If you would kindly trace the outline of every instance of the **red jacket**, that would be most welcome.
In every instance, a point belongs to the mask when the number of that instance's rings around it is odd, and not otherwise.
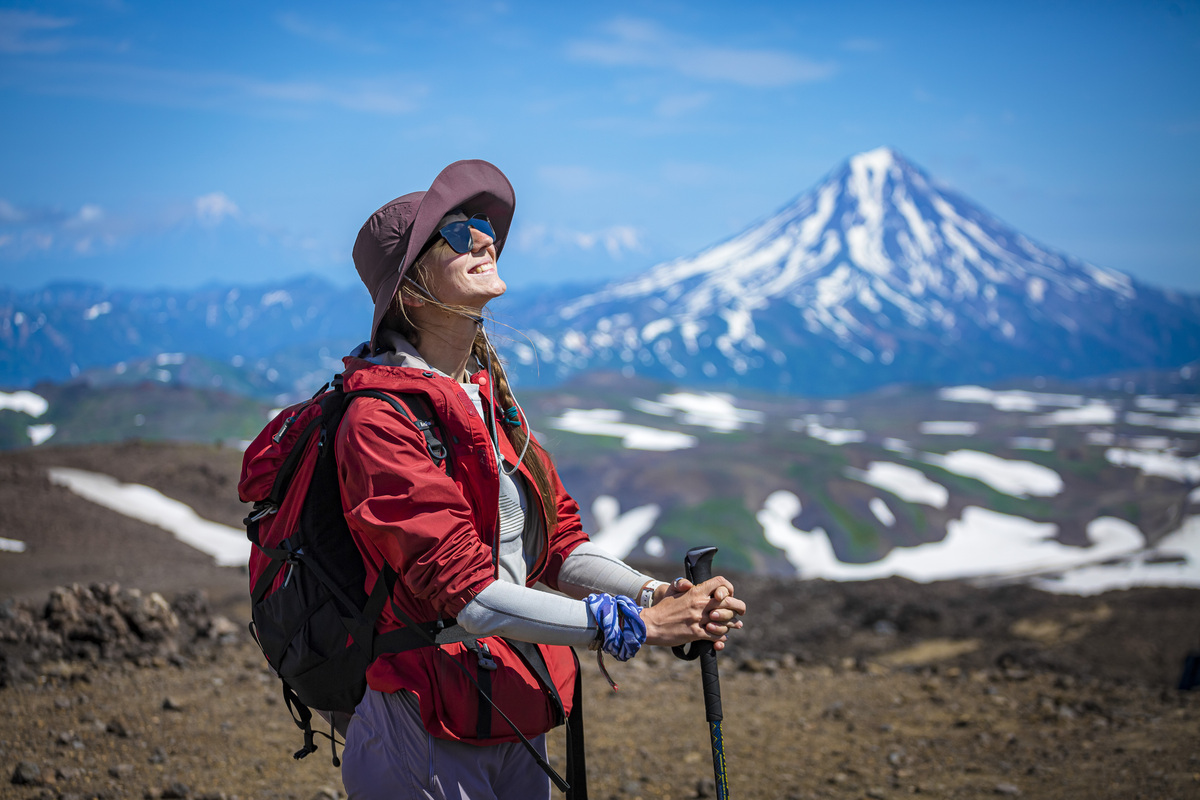
[[[446,437],[451,475],[433,462],[415,425],[384,401],[363,396],[350,403],[335,440],[344,514],[366,563],[368,592],[386,560],[399,574],[393,600],[412,619],[422,622],[455,616],[471,599],[497,578],[491,551],[499,530],[499,482],[497,464],[487,427],[464,390],[454,380],[416,368],[378,365],[358,359],[346,358],[345,391],[372,389],[425,395]],[[491,739],[476,739],[479,693],[462,672],[445,660],[453,657],[477,675],[478,658],[462,644],[383,655],[367,670],[368,685],[381,692],[411,691],[419,698],[423,723],[433,735],[483,744],[518,740],[506,723],[492,711]],[[554,725],[551,701],[518,655],[499,638],[485,639],[499,668],[491,674],[493,699],[527,737],[543,733]],[[576,503],[565,491],[551,465],[550,474],[557,499],[558,523],[547,536],[547,546],[526,579],[529,586],[539,581],[555,589],[562,562],[587,536],[582,530]],[[575,663],[569,647],[539,645],[568,713],[573,701]],[[377,629],[382,633],[403,626],[386,606]],[[487,374],[479,371],[470,380],[479,385],[485,406],[491,397]],[[517,458],[506,436],[500,435],[500,450],[512,464]],[[540,513],[541,497],[530,491],[531,512]],[[520,471],[534,484],[523,462]]]

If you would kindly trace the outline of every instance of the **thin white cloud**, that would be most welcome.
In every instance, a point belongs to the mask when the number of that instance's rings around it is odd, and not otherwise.
[[[382,48],[377,43],[351,35],[335,25],[311,20],[292,12],[287,12],[277,15],[276,19],[281,28],[294,35],[335,49],[362,54],[373,54],[381,52]]]
[[[92,204],[85,204],[80,210],[78,216],[79,221],[86,224],[98,221],[104,217],[104,211],[100,206]]]
[[[675,118],[703,108],[708,105],[712,98],[711,93],[705,92],[696,92],[698,93],[670,95],[660,99],[655,109],[656,115],[666,118]]]
[[[324,109],[345,110],[391,116],[409,113],[417,109],[420,99],[429,92],[425,85],[404,76],[350,80],[266,80],[235,73],[188,71],[105,63],[24,63],[16,76],[27,91],[47,94],[77,96],[144,105],[178,108],[218,109],[222,111],[257,115],[306,113]]]
[[[613,67],[644,67],[672,72],[700,80],[759,88],[776,88],[829,79],[837,68],[830,62],[822,63],[784,50],[738,48],[712,44],[674,33],[651,21],[628,18],[619,18],[605,26],[600,37],[569,42],[566,49],[568,57],[578,61]]]
[[[6,9],[0,11],[0,53],[11,54],[52,54],[66,51],[70,46],[69,40],[60,36],[47,35],[74,26],[75,20],[50,16],[34,12]]]
[[[261,229],[264,234],[271,235],[264,227],[247,223],[238,207],[225,193],[217,191],[195,198],[187,202],[163,203],[149,213],[122,211],[115,213],[95,203],[85,203],[74,212],[55,208],[21,207],[0,198],[0,256],[7,260],[17,260],[50,251],[68,253],[86,257],[116,248],[141,238],[156,236],[166,231],[192,225],[213,228],[228,220],[235,220]]]
[[[75,35],[77,21],[71,18],[52,16],[35,12],[3,9],[0,12],[0,54],[22,56],[40,56],[55,55],[71,51],[85,51],[111,53],[128,51],[130,45],[128,41],[107,39],[98,37]]]
[[[198,197],[194,202],[196,219],[205,226],[214,226],[228,218],[239,218],[241,209],[223,192],[214,192]]]
[[[561,227],[553,227],[539,222],[520,226],[516,231],[516,246],[521,252],[546,256],[574,250],[587,252],[604,251],[612,260],[621,260],[627,253],[639,252],[644,249],[640,232],[636,227],[625,225],[616,225],[596,230],[578,230]]]
[[[23,221],[25,217],[24,212],[16,207],[7,200],[0,198],[0,223],[17,223]]]
[[[59,257],[84,258],[112,253],[145,242],[153,243],[168,232],[189,232],[235,237],[254,236],[261,245],[278,249],[315,266],[345,263],[345,254],[340,244],[336,247],[306,232],[301,233],[244,211],[226,192],[214,191],[197,197],[157,203],[151,210],[111,209],[90,202],[71,212],[53,208],[20,207],[0,197],[0,262],[16,262],[49,254]]]
[[[558,191],[574,193],[591,192],[604,188],[621,184],[623,178],[608,171],[594,167],[579,165],[544,165],[537,168],[537,174],[540,181],[549,187]]]

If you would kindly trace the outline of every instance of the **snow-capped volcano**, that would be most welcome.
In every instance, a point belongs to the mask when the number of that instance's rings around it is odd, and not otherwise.
[[[555,380],[578,370],[619,368],[680,381],[728,383],[816,394],[841,393],[900,381],[953,382],[1035,374],[1077,377],[1137,366],[1174,366],[1200,354],[1200,298],[1164,292],[1136,283],[1122,273],[1089,264],[1035,243],[931,178],[891,149],[881,148],[855,156],[816,187],[760,223],[695,255],[664,263],[639,276],[563,303],[551,316],[529,321],[541,366],[540,381]],[[521,364],[531,364],[536,354],[526,346],[516,353]]]

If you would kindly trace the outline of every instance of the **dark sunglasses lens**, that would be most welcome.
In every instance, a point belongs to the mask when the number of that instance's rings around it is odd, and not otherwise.
[[[470,229],[474,228],[494,239],[495,235],[489,220],[484,215],[477,215],[469,220],[452,222],[441,228],[439,232],[454,251],[460,254],[466,253],[472,249],[472,237]]]
[[[440,229],[440,234],[455,252],[462,254],[468,252],[471,248],[471,236],[469,227],[467,223],[462,221],[456,221],[448,224]]]
[[[470,227],[475,228],[491,238],[495,239],[496,236],[489,219],[483,215],[476,215],[468,221]]]

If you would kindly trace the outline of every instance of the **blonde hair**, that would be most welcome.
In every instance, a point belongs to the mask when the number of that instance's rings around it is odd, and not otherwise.
[[[478,320],[480,316],[476,309],[442,303],[416,287],[427,284],[427,262],[443,247],[449,247],[444,241],[439,241],[422,255],[406,275],[380,324],[380,328],[396,331],[419,350],[422,331],[408,315],[403,301],[405,294],[446,312]],[[559,522],[556,495],[550,479],[550,456],[530,433],[527,421],[513,424],[505,414],[496,415],[497,430],[503,430],[515,452],[520,453],[528,451],[524,461],[542,501],[545,528],[549,536]],[[494,398],[503,410],[518,408],[501,359],[479,324],[472,345],[472,354],[479,365],[489,365]]]

